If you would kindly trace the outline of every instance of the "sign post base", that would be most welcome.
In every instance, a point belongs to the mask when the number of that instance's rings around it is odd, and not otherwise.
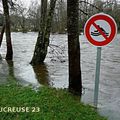
[[[97,53],[96,66],[95,80],[95,84],[94,95],[94,105],[96,108],[98,103],[98,99],[99,85],[99,80],[100,76],[99,78],[100,74],[100,70],[101,56],[101,50],[102,48],[101,47],[97,47]]]

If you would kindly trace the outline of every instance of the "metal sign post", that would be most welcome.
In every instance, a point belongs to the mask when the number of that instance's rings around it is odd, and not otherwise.
[[[101,55],[101,50],[102,48],[101,47],[97,47],[97,53],[96,66],[95,80],[95,84],[94,95],[94,106],[97,107],[98,101],[99,85],[100,71]]]

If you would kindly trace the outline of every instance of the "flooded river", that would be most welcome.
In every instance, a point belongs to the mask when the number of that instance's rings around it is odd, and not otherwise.
[[[13,62],[9,63],[7,63],[4,59],[0,61],[0,84],[6,83],[9,79],[7,78],[12,77],[14,77],[20,83],[26,85],[31,84],[36,87],[37,86],[42,85],[40,84],[49,85],[58,88],[67,88],[68,86],[68,68],[67,39],[67,35],[51,35],[50,42],[49,53],[48,51],[47,57],[44,64],[36,67],[33,67],[29,64],[32,58],[37,37],[37,33],[30,32],[32,33],[12,33],[13,46],[14,52],[14,58]],[[102,48],[102,53],[101,70],[100,81],[99,102],[99,112],[103,115],[108,116],[109,120],[120,120],[120,34],[118,34],[116,39],[109,45],[105,47]],[[95,71],[96,58],[96,54],[97,48],[89,44],[82,34],[80,37],[81,49],[81,62],[82,72],[83,86],[85,89],[82,99],[83,102],[86,103],[93,104],[94,87]],[[5,58],[6,48],[5,39],[5,37],[1,48],[0,49],[0,53],[3,58]]]

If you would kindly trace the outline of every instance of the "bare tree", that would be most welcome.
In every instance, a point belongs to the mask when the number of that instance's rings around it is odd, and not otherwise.
[[[78,28],[79,24],[78,20],[79,14],[79,0],[67,0],[67,21],[68,37],[68,48],[69,64],[69,91],[75,94],[80,95],[82,94],[82,81],[81,76],[80,59],[80,51],[79,34],[79,30]]]
[[[11,15],[10,13],[11,17],[12,29],[16,31],[17,31],[18,28],[20,32],[21,30],[23,33],[27,32],[27,21],[26,23],[27,13],[28,11],[26,7],[21,0],[18,1],[12,4],[15,5],[11,7],[10,11]]]
[[[26,21],[27,9],[22,2],[23,1],[19,1],[19,4],[17,6],[17,12],[20,17],[19,22],[20,25],[23,33],[25,33],[27,31],[26,28]]]
[[[5,20],[4,18],[5,22],[5,23],[6,37],[7,49],[6,60],[12,60],[13,58],[13,51],[12,47],[11,36],[10,23],[9,9],[8,2],[8,0],[2,0],[4,15]]]
[[[65,33],[65,32],[67,25],[67,11],[66,6],[67,6],[65,2],[62,0],[58,0],[56,3],[56,5],[54,17],[52,26],[52,30],[53,32],[57,32],[61,34],[61,33]]]
[[[37,1],[33,1],[35,2],[31,1],[28,11],[28,19],[30,24],[29,25],[29,29],[31,29],[33,31],[39,31],[39,28],[40,24],[39,26],[40,22],[40,13],[41,9],[40,11],[40,6]]]
[[[2,28],[0,36],[0,48],[2,43],[2,42],[5,29],[5,25],[3,25]]]
[[[34,54],[31,62],[32,65],[35,65],[43,63],[47,54],[47,49],[49,45],[49,40],[51,28],[52,20],[54,12],[54,11],[56,0],[51,0],[50,2],[50,6],[49,11],[47,16],[47,0],[41,0],[41,15],[40,28],[38,36],[37,41],[35,48]]]

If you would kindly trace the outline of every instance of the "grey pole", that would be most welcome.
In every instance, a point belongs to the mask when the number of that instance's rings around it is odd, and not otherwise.
[[[101,50],[102,48],[101,47],[97,47],[97,53],[96,66],[95,80],[95,84],[94,95],[94,105],[97,109],[98,100],[99,86],[100,70],[101,56]]]

